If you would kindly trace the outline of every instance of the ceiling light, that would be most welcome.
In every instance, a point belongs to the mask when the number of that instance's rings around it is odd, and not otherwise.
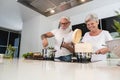
[[[87,0],[81,0],[81,2],[85,2]]]
[[[54,14],[55,12],[54,8],[53,10],[52,8],[50,11],[51,14]]]

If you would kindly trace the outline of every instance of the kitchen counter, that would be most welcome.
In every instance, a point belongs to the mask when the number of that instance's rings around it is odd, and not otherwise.
[[[117,66],[118,61],[120,61],[119,59],[112,59],[105,61],[101,61],[90,63],[77,63],[59,62],[50,61],[34,60],[16,59],[10,60],[12,59],[4,59],[4,60],[0,62],[0,80],[120,80],[120,66]]]

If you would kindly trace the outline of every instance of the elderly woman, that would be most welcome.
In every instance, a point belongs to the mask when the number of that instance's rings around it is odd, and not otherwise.
[[[92,57],[91,61],[102,60],[106,60],[106,53],[110,50],[104,45],[106,45],[105,42],[111,40],[112,40],[112,38],[109,32],[105,30],[102,30],[98,28],[99,20],[97,16],[95,15],[97,14],[90,14],[86,17],[85,22],[87,27],[89,31],[88,33],[87,31],[83,37],[82,42],[87,42],[92,44],[93,48],[93,51],[97,54],[93,54]]]
[[[72,35],[73,31],[70,29],[70,25],[71,23],[69,18],[67,17],[62,17],[60,20],[59,24],[59,28],[57,29],[55,29],[42,35],[41,38],[43,43],[43,47],[47,47],[48,45],[47,37],[48,38],[54,37],[56,41],[55,44],[55,50],[56,48],[55,57],[55,61],[63,61],[70,62],[71,60],[71,56],[73,55],[71,55],[74,51],[74,49],[72,45]],[[60,44],[63,43],[62,45]]]

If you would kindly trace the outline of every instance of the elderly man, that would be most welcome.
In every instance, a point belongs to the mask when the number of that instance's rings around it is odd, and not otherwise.
[[[41,35],[41,36],[43,47],[47,47],[48,46],[48,42],[47,38],[49,38],[54,37],[56,41],[55,44],[55,51],[56,49],[55,55],[55,59],[53,60],[58,61],[63,61],[70,62],[71,60],[72,52],[73,54],[74,50],[72,43],[72,35],[73,31],[70,29],[70,25],[71,23],[69,18],[67,17],[62,17],[59,22],[59,28],[57,29],[55,29],[51,31]]]

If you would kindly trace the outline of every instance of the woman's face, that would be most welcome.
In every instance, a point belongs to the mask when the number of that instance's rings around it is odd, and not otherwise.
[[[60,25],[61,29],[65,30],[69,27],[70,23],[67,19],[64,18],[60,20]]]
[[[94,31],[98,29],[98,25],[99,23],[97,21],[91,20],[86,23],[87,27],[90,31]]]

